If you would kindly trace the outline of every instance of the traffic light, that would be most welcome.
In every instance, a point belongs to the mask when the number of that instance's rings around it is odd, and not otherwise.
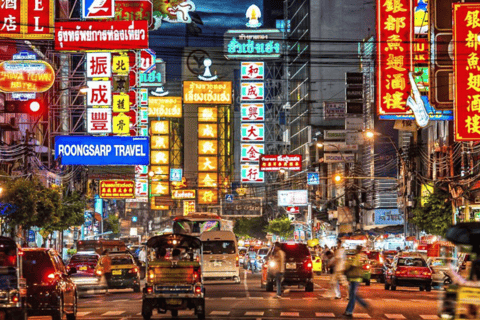
[[[25,101],[5,101],[4,108],[4,113],[26,113],[32,115],[41,115],[46,111],[46,107],[45,103],[43,99],[32,99]]]

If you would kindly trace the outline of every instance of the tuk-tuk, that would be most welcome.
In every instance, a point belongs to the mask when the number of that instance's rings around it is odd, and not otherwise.
[[[468,319],[480,319],[480,223],[476,222],[470,223],[461,223],[454,226],[449,229],[446,234],[446,239],[458,246],[461,252],[469,253],[470,258],[469,267],[466,278],[462,277],[455,272],[451,272],[447,275],[452,277],[453,283],[445,286],[445,291],[442,298],[439,309],[439,316],[443,319],[459,320]]]
[[[27,308],[26,301],[27,291],[26,280],[23,276],[22,267],[22,251],[12,238],[0,236],[0,319],[11,320],[27,320]]]
[[[199,239],[191,236],[175,234],[151,237],[147,242],[146,283],[143,293],[142,315],[145,320],[150,320],[154,309],[157,309],[159,314],[164,314],[170,310],[173,317],[179,316],[177,311],[187,309],[194,309],[195,313],[199,319],[205,319],[205,291],[201,271],[202,245]]]

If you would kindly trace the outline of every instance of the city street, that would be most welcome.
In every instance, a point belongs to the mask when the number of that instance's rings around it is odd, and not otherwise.
[[[328,285],[327,276],[315,276],[315,290],[312,294],[294,287],[288,288],[281,299],[274,298],[275,293],[270,293],[260,288],[260,275],[248,273],[246,283],[243,276],[241,284],[220,283],[216,284],[206,284],[206,301],[207,319],[341,319],[347,303],[346,299],[338,300],[326,299],[322,297]],[[372,282],[371,287],[361,286],[360,293],[372,306],[372,311],[367,311],[357,304],[354,314],[354,319],[397,319],[420,320],[439,319],[436,315],[439,291],[421,292],[416,288],[397,288],[397,291],[385,291],[383,284]],[[80,298],[77,319],[100,319],[104,320],[141,319],[141,294],[120,290],[114,291],[108,296],[100,295]],[[192,311],[179,311],[179,319],[196,319]],[[157,315],[154,313],[153,319],[164,318],[171,318],[170,314]],[[50,319],[47,317],[29,317],[30,320]]]

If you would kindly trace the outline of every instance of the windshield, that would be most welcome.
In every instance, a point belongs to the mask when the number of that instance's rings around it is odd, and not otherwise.
[[[427,265],[424,259],[420,258],[403,257],[398,259],[398,266],[408,266],[423,267],[427,267]]]
[[[98,257],[94,255],[75,255],[70,259],[70,263],[96,263],[98,259]]]
[[[33,283],[37,283],[46,282],[48,275],[55,272],[54,267],[49,255],[46,251],[24,251],[23,268],[23,274],[29,284]]]
[[[111,264],[114,265],[127,265],[134,264],[134,263],[131,257],[127,256],[112,256],[111,261],[112,261]]]
[[[292,257],[298,259],[303,259],[310,256],[310,253],[306,245],[300,244],[296,243],[298,244],[282,244],[282,249],[285,253],[287,258]]]
[[[232,241],[207,241],[203,243],[203,253],[206,254],[235,254],[235,243]]]
[[[268,253],[268,249],[259,249],[258,254],[259,255],[266,255]]]
[[[200,234],[206,231],[220,231],[220,225],[219,221],[213,220],[209,220],[207,221],[175,221],[173,225],[173,233],[178,234]]]

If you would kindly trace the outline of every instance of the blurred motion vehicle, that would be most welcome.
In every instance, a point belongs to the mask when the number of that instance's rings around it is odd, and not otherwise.
[[[317,255],[312,254],[312,270],[315,274],[320,275],[322,272],[322,258],[319,256],[315,256]]]
[[[51,249],[39,248],[23,248],[24,257],[23,260],[23,273],[26,279],[27,285],[27,294],[28,316],[41,316],[50,315],[53,320],[61,320],[66,313],[67,320],[75,320],[77,312],[77,291],[76,286],[69,276],[77,272],[73,266],[68,273],[66,268],[59,254],[55,251]]]
[[[26,299],[27,295],[27,290],[26,279],[23,277],[22,262],[23,253],[13,239],[6,237],[0,236],[0,319],[11,320],[27,320],[27,303]]]
[[[428,266],[425,260],[421,255],[416,253],[405,252],[403,253],[399,253],[388,266],[385,276],[385,290],[396,290],[397,286],[415,287],[419,287],[420,291],[431,291],[432,285],[432,271]]]
[[[382,252],[375,250],[368,250],[364,252],[367,257],[368,260],[370,265],[370,269],[371,279],[375,279],[377,282],[381,282],[383,275],[384,258]]]
[[[239,254],[239,264],[243,266],[244,264],[244,259],[246,254],[248,250],[246,247],[240,247],[238,248]]]
[[[101,275],[95,273],[95,269],[97,265],[100,255],[92,251],[80,251],[71,257],[67,265],[67,272],[74,268],[76,269],[76,273],[72,274],[71,277],[72,281],[76,284],[79,298],[80,297],[86,294],[94,294],[106,292],[107,284],[101,276]]]
[[[286,256],[285,269],[282,285],[295,285],[304,286],[306,292],[313,292],[314,288],[312,266],[313,268],[310,252],[305,244],[291,242],[293,243],[280,243],[280,248],[284,251]],[[266,289],[269,292],[273,292],[275,284],[275,276],[273,272],[276,268],[274,258],[273,258],[276,245],[272,245],[266,257],[262,270],[261,287]]]
[[[239,268],[239,259],[236,238],[235,234],[230,231],[210,231],[202,233],[200,237],[203,247],[203,268],[202,272],[204,280],[232,280],[236,283],[240,283]]]
[[[253,271],[251,272],[255,272],[260,270],[260,264],[257,259],[257,253],[254,251],[250,251],[245,255],[244,262],[244,266],[243,264],[244,269],[251,270]]]
[[[115,252],[109,253],[111,260],[111,277],[106,279],[108,288],[117,289],[125,289],[130,288],[134,290],[134,292],[140,292],[140,277],[139,268],[135,262],[133,257],[130,253],[125,251],[126,252]],[[104,270],[100,263],[96,267],[95,273],[100,276],[104,276]]]
[[[450,281],[449,277],[445,273],[449,272],[449,267],[450,263],[455,269],[458,269],[457,263],[457,259],[444,257],[431,257],[427,259],[427,263],[432,270],[432,286],[442,286]]]
[[[269,248],[267,247],[261,247],[257,252],[257,263],[259,268],[261,268],[262,267],[266,256],[269,250]]]
[[[170,311],[173,317],[178,317],[178,310],[193,309],[199,319],[205,319],[205,290],[203,284],[203,280],[201,267],[203,254],[201,241],[196,237],[174,234],[169,235],[157,236],[151,238],[147,241],[147,245],[149,252],[147,255],[147,282],[143,291],[142,301],[142,315],[145,320],[150,320],[155,309],[162,315]],[[179,253],[178,257],[183,256],[181,259],[177,258],[165,259],[166,252]],[[199,261],[194,257],[200,257]]]
[[[371,282],[371,265],[365,252],[361,253],[360,261],[362,264],[362,268],[363,272],[362,277],[362,281],[366,286],[370,286]],[[356,250],[346,250],[345,252],[347,261],[355,256],[356,252]]]

